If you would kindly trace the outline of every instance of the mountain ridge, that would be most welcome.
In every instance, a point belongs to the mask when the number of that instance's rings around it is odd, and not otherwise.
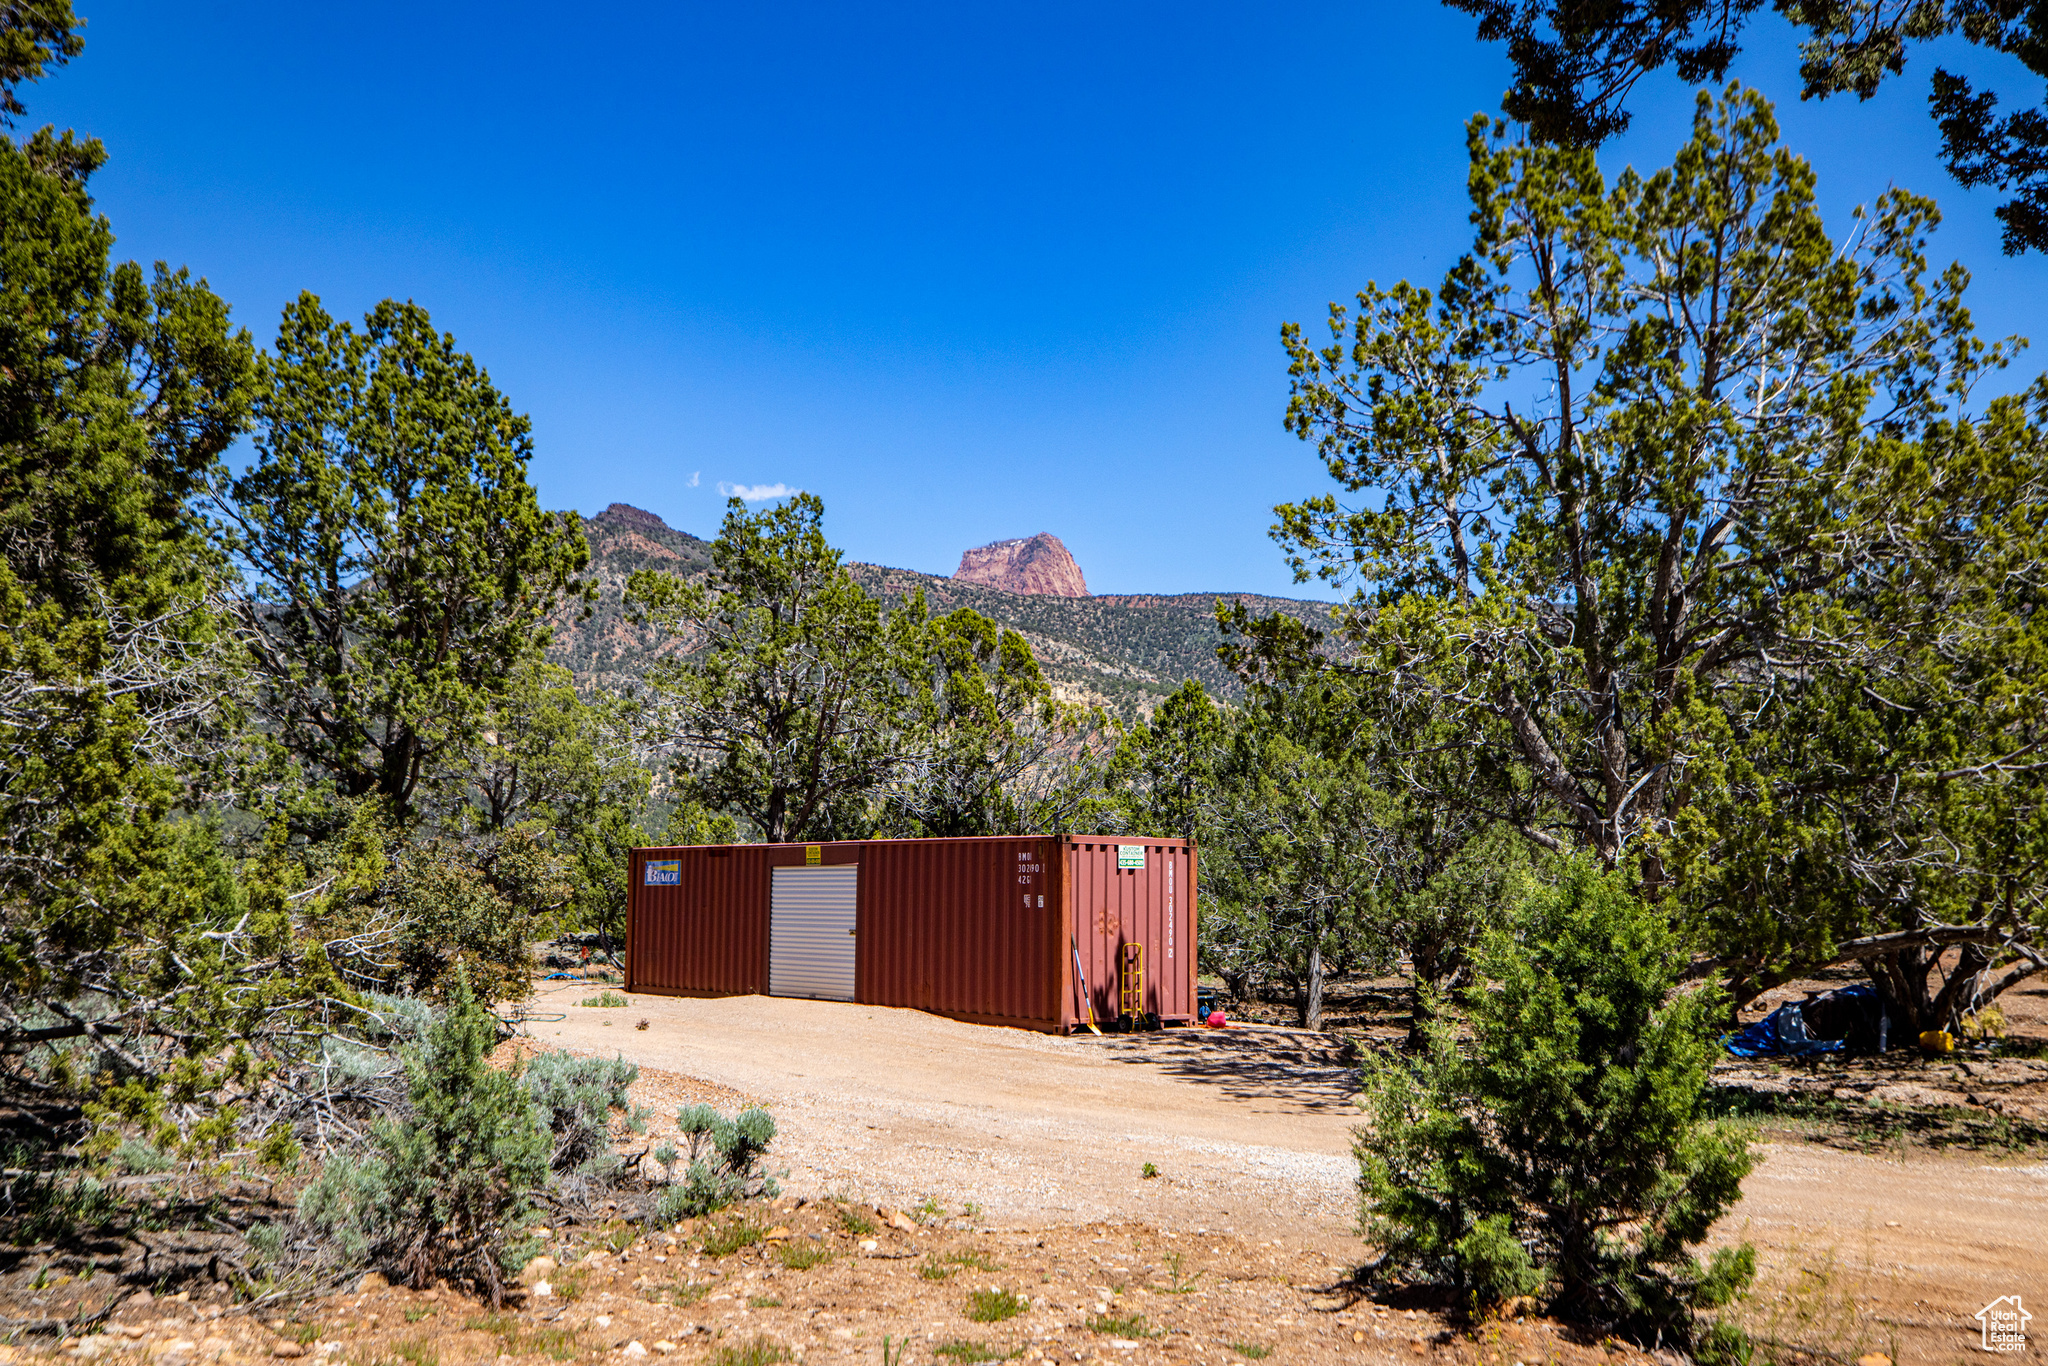
[[[1326,617],[1330,604],[1244,592],[1107,594],[1082,596],[1020,591],[912,570],[848,561],[846,566],[857,582],[892,609],[922,590],[934,615],[968,606],[1026,637],[1056,694],[1069,701],[1101,705],[1127,721],[1142,718],[1187,678],[1196,678],[1218,698],[1236,698],[1243,689],[1214,653],[1222,638],[1213,617],[1216,600],[1241,603],[1258,615],[1280,610],[1315,625]],[[615,503],[582,524],[593,553],[588,575],[599,591],[587,617],[560,619],[549,657],[571,669],[580,685],[619,689],[635,684],[654,661],[684,652],[685,645],[628,621],[622,602],[625,580],[638,569],[659,569],[690,578],[710,570],[709,543],[629,504]]]

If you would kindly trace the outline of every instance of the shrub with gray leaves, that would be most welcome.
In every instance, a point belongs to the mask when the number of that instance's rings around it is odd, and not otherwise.
[[[575,1174],[606,1182],[616,1179],[623,1165],[612,1147],[613,1113],[623,1112],[626,1125],[635,1133],[645,1129],[646,1111],[633,1105],[627,1090],[638,1075],[637,1066],[622,1059],[578,1058],[564,1052],[547,1052],[533,1057],[521,1077],[552,1136],[551,1170],[559,1174]]]
[[[779,1193],[778,1183],[761,1170],[760,1161],[778,1129],[768,1111],[750,1107],[728,1120],[709,1105],[699,1104],[680,1110],[677,1124],[688,1144],[688,1164],[681,1181],[669,1186],[657,1204],[654,1217],[661,1224],[701,1216],[757,1195],[773,1196]]]

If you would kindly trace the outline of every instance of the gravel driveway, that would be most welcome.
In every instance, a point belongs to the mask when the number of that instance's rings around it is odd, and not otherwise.
[[[908,1010],[758,997],[699,999],[633,996],[627,1009],[580,1008],[592,986],[542,983],[530,1029],[538,1045],[630,1058],[645,1069],[638,1093],[670,1130],[677,1104],[694,1099],[768,1104],[783,1130],[772,1153],[794,1195],[841,1194],[903,1208],[931,1196],[956,1215],[971,1201],[985,1224],[1015,1228],[1129,1220],[1179,1234],[1211,1229],[1353,1265],[1365,1251],[1354,1235],[1352,1135],[1356,1073],[1324,1036],[1262,1027],[1073,1039],[967,1024]],[[1763,1262],[1758,1309],[1781,1294],[1832,1301],[1818,1316],[1843,1315],[1837,1335],[1869,1345],[1960,1356],[1974,1341],[1973,1310],[2004,1293],[2048,1304],[2048,1165],[2021,1155],[1847,1152],[1813,1143],[1770,1143],[1715,1240],[1751,1239]]]
[[[885,1204],[912,1205],[928,1195],[955,1211],[971,1201],[992,1222],[1013,1226],[1128,1218],[1171,1228],[1211,1227],[1265,1239],[1307,1240],[1333,1254],[1354,1249],[1351,1141],[1354,1072],[1323,1037],[1278,1029],[1179,1030],[1147,1035],[1061,1038],[1021,1030],[968,1024],[909,1010],[753,996],[705,999],[635,995],[626,1009],[579,1007],[591,986],[542,982],[529,1028],[537,1043],[588,1053],[619,1053],[649,1070],[640,1092],[661,1119],[672,1120],[676,1102],[703,1094],[683,1079],[700,1079],[770,1107],[781,1128],[773,1159],[791,1170],[785,1186],[796,1195],[847,1193]],[[1149,1161],[1161,1174],[1150,1180],[1140,1174]]]

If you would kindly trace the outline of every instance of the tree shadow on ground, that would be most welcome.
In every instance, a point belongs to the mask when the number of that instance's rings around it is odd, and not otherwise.
[[[1152,1068],[1164,1075],[1216,1088],[1234,1101],[1275,1102],[1284,1107],[1315,1113],[1353,1112],[1359,1083],[1356,1048],[1350,1043],[1313,1034],[1266,1029],[1211,1029],[1193,1028],[1139,1034],[1078,1037],[1129,1065]]]

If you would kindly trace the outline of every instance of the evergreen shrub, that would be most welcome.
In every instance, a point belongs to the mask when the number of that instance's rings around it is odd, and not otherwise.
[[[1527,892],[1511,928],[1488,932],[1477,957],[1478,981],[1462,996],[1470,1043],[1461,1049],[1450,1020],[1435,1021],[1419,1059],[1369,1064],[1362,1103],[1369,1117],[1356,1144],[1364,1232],[1384,1254],[1370,1271],[1451,1286],[1476,1307],[1522,1295],[1539,1296],[1558,1317],[1669,1344],[1693,1340],[1696,1311],[1725,1303],[1752,1279],[1755,1255],[1748,1246],[1718,1250],[1704,1266],[1690,1251],[1735,1199],[1753,1162],[1745,1127],[1707,1118],[1702,1108],[1722,1003],[1713,989],[1675,991],[1685,960],[1664,916],[1632,894],[1621,877],[1581,858],[1566,865],[1561,883]]]

